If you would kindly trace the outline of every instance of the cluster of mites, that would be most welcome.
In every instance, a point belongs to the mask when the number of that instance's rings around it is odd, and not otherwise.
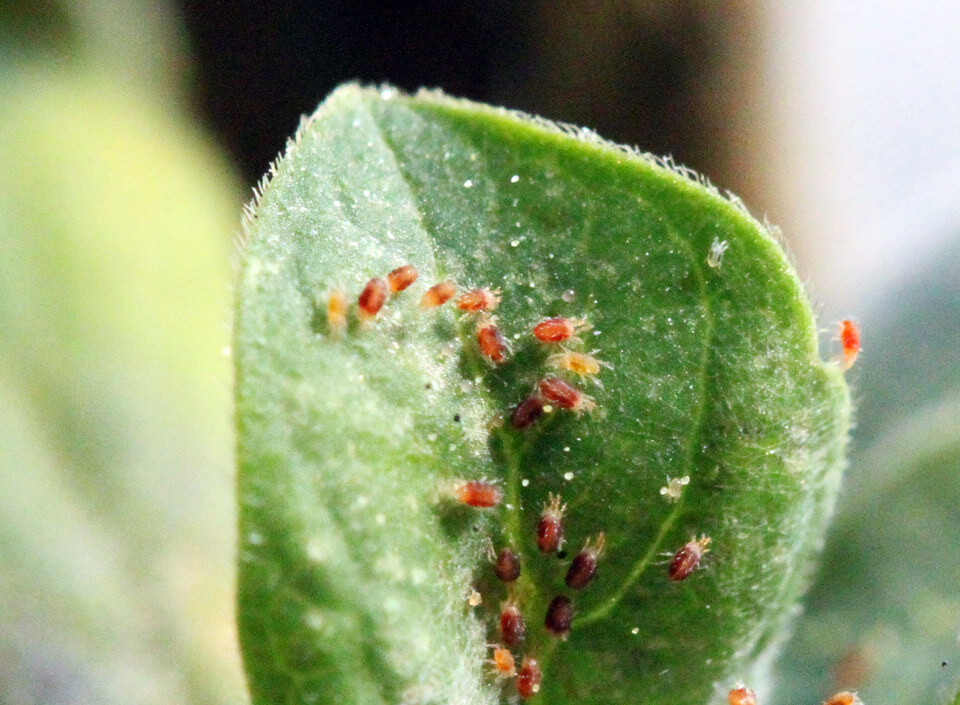
[[[517,429],[526,429],[554,406],[579,413],[594,410],[594,400],[571,383],[557,376],[549,375],[539,380],[533,393],[520,403],[511,414],[511,425]],[[496,365],[506,362],[510,354],[510,346],[490,312],[500,303],[499,293],[485,287],[462,292],[455,302],[457,307],[464,312],[479,314],[475,332],[478,349],[484,358]],[[357,300],[357,314],[361,321],[368,321],[377,316],[391,295],[404,291],[418,279],[418,272],[414,266],[407,264],[392,271],[384,277],[375,277],[368,281]],[[576,334],[590,327],[586,321],[561,317],[545,318],[533,328],[532,334],[540,342],[550,344],[579,341]],[[607,364],[584,352],[564,350],[547,358],[547,365],[584,377],[593,377]],[[347,300],[344,291],[334,289],[329,296],[327,310],[328,325],[335,335],[342,335],[347,326]],[[436,308],[453,299],[457,293],[457,286],[451,281],[445,280],[430,287],[421,297],[420,306],[424,308]]]
[[[754,691],[742,684],[737,684],[733,689],[729,691],[728,698],[729,705],[758,705],[758,701]],[[862,702],[856,693],[848,691],[842,691],[833,695],[822,703],[825,705],[862,705]]]
[[[501,644],[494,645],[492,662],[497,678],[504,679],[516,677],[515,687],[517,694],[524,698],[532,697],[539,691],[542,675],[537,659],[525,655],[517,672],[511,648],[521,646],[526,634],[526,623],[516,599],[511,596],[502,604],[498,627]],[[544,507],[536,529],[536,540],[539,550],[545,554],[559,552],[564,540],[564,517],[566,509],[559,496],[551,494]],[[570,589],[579,591],[588,586],[596,576],[599,560],[605,548],[605,535],[601,531],[594,540],[588,539],[578,554],[573,558],[565,578],[565,583]],[[682,581],[691,575],[699,566],[702,556],[708,552],[709,536],[692,539],[675,553],[668,569],[668,577],[674,581]],[[566,639],[571,629],[574,613],[572,602],[566,595],[558,595],[549,603],[543,625],[549,633],[561,639]],[[494,484],[480,481],[468,481],[457,487],[457,497],[463,504],[476,507],[495,507],[501,499],[501,493]],[[519,578],[521,570],[520,560],[512,548],[503,548],[495,554],[491,548],[494,572],[499,580],[509,585]]]
[[[511,649],[522,645],[526,634],[526,623],[515,598],[511,597],[502,605],[498,628],[503,645],[494,645],[491,662],[498,679],[514,678],[518,696],[528,699],[540,691],[542,675],[537,659],[528,655],[523,657],[518,671]],[[551,408],[551,404],[580,413],[595,408],[593,399],[565,380],[555,376],[547,376],[539,380],[533,393],[517,405],[511,414],[510,425],[519,430],[529,427]],[[511,348],[490,313],[500,302],[499,294],[485,287],[464,292],[454,301],[460,310],[480,315],[475,331],[479,352],[491,363],[499,365],[508,359]],[[391,295],[404,291],[418,279],[416,267],[408,264],[368,281],[357,300],[357,313],[362,322],[375,318]],[[572,561],[565,580],[567,587],[581,591],[593,580],[605,545],[605,535],[601,531],[594,541],[588,540]],[[566,509],[559,497],[551,494],[537,526],[537,545],[542,553],[557,553],[564,540],[563,517]],[[696,570],[711,541],[710,537],[703,535],[690,540],[675,553],[666,572],[671,581],[683,581]],[[590,326],[585,320],[554,317],[542,320],[532,330],[533,336],[542,343],[552,344],[578,340],[575,335]],[[502,491],[493,483],[475,480],[461,483],[455,490],[456,497],[463,504],[480,508],[496,507],[502,499]],[[546,359],[551,366],[585,377],[594,377],[605,363],[586,353],[565,350]],[[571,628],[574,613],[571,599],[559,594],[548,606],[543,626],[555,636],[565,640]],[[491,547],[495,575],[509,585],[518,579],[521,569],[519,558],[511,548],[503,548],[495,555]],[[342,334],[347,328],[347,299],[343,291],[335,290],[330,293],[327,312],[328,324],[334,334]],[[851,367],[860,350],[860,331],[853,321],[843,320],[839,327],[845,369]],[[457,296],[457,286],[447,279],[432,286],[421,296],[420,307],[438,308]],[[758,705],[754,691],[738,684],[728,695],[729,705]],[[823,705],[861,705],[856,694],[844,691],[829,698]]]

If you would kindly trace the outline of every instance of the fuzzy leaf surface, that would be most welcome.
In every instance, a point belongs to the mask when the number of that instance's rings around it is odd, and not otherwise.
[[[488,661],[506,588],[493,575],[486,546],[511,546],[520,556],[523,572],[511,591],[527,621],[527,640],[514,656],[534,655],[544,668],[539,703],[701,703],[723,697],[735,678],[749,677],[771,648],[805,580],[838,484],[848,423],[848,395],[839,369],[818,359],[815,323],[801,286],[774,238],[736,205],[682,174],[578,131],[426,92],[414,97],[347,86],[334,93],[302,127],[250,212],[238,280],[236,342],[240,526],[239,629],[255,703],[495,703],[513,695],[513,683],[494,680]],[[548,371],[548,356],[561,352],[532,338],[532,326],[549,315],[586,319],[592,327],[568,346],[607,362],[593,381],[569,378],[596,400],[596,410],[578,415],[558,408],[524,431],[511,428],[510,412]],[[426,311],[417,304],[427,287],[441,280],[501,290],[495,320],[513,348],[506,363],[494,366],[481,356],[476,339],[477,318],[450,305]],[[390,299],[374,320],[336,335],[326,318],[328,295],[339,288],[354,302],[367,281],[408,262],[419,268],[419,281]],[[566,553],[542,555],[534,533],[550,492],[566,502]],[[575,553],[602,530],[607,538],[595,580],[582,591],[568,590],[563,579]],[[669,557],[696,534],[713,538],[701,568],[681,583],[667,579]],[[453,496],[458,483],[482,478],[499,484],[505,499],[492,510],[459,506]],[[543,626],[547,604],[559,593],[571,597],[576,614],[568,640],[557,640]],[[676,503],[660,495],[668,476],[691,478]],[[729,244],[719,268],[706,262],[712,243]],[[476,590],[483,603],[471,608],[467,598]]]

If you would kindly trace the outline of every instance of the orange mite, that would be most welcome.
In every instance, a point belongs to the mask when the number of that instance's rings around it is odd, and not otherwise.
[[[739,683],[735,688],[729,691],[728,696],[729,705],[757,705],[756,695],[752,689],[748,688]]]
[[[484,319],[478,325],[476,331],[477,339],[481,354],[488,359],[497,364],[501,363],[505,361],[509,352],[509,348],[505,338],[495,323],[489,319]]]
[[[479,288],[465,292],[458,298],[457,305],[459,309],[469,312],[476,312],[489,311],[495,308],[500,300],[499,294],[487,288]]]
[[[599,360],[591,355],[586,353],[565,351],[551,356],[546,359],[547,364],[557,369],[568,371],[583,377],[588,376],[592,377],[598,374],[601,366],[608,367],[612,367],[607,363]]]
[[[591,411],[596,407],[593,399],[572,385],[557,377],[545,377],[538,382],[538,388],[541,395],[545,400],[553,403],[562,408],[572,410],[576,412]]]
[[[347,327],[347,307],[346,294],[341,290],[335,289],[330,292],[327,304],[327,321],[332,334],[338,337],[344,334]]]
[[[839,325],[839,332],[842,350],[844,365],[844,369],[849,369],[855,362],[861,349],[860,344],[860,331],[858,326],[853,320],[842,320]]]
[[[697,568],[703,555],[709,551],[708,546],[711,541],[710,537],[703,535],[698,539],[694,538],[677,551],[668,569],[669,578],[673,581],[682,581],[691,575]]]
[[[517,605],[513,600],[509,600],[502,605],[499,623],[499,629],[502,640],[509,646],[517,646],[524,641],[526,633],[526,625]]]
[[[483,508],[489,508],[498,505],[502,498],[502,492],[497,486],[491,483],[483,481],[467,481],[460,485],[456,490],[456,497],[463,504],[474,507]]]
[[[573,319],[561,317],[546,318],[533,328],[533,335],[542,342],[549,343],[556,343],[563,342],[574,337],[576,333],[589,328],[589,324],[584,319]]]
[[[605,534],[600,532],[594,545],[588,540],[581,551],[574,557],[565,579],[566,585],[572,589],[579,590],[587,586],[593,579],[597,570],[598,560],[605,547]]]
[[[549,493],[549,503],[545,504],[536,530],[537,538],[537,545],[542,553],[553,553],[560,549],[564,541],[564,530],[562,519],[566,509],[566,505],[562,505],[560,496]]]
[[[373,278],[368,282],[358,298],[359,316],[366,318],[372,318],[380,311],[388,296],[389,292],[389,287],[385,279],[379,278]]]
[[[529,698],[537,694],[540,689],[542,677],[542,673],[539,664],[536,659],[529,657],[524,657],[522,661],[521,666],[516,682],[516,689],[519,696],[523,698]]]
[[[446,280],[432,286],[425,292],[420,301],[420,306],[427,308],[433,308],[441,306],[454,296],[456,292],[456,286],[452,281]]]
[[[415,282],[419,276],[415,266],[407,264],[393,270],[387,275],[387,279],[391,292],[397,293],[403,291]]]
[[[861,702],[855,693],[847,691],[842,691],[835,694],[825,701],[824,705],[857,705]]]
[[[514,677],[516,674],[514,657],[507,648],[500,646],[495,646],[491,663],[493,664],[495,672],[498,678],[507,678]]]

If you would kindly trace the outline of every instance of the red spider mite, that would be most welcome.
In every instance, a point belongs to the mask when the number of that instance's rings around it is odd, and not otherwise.
[[[840,322],[839,327],[839,335],[841,340],[844,369],[849,369],[855,362],[861,349],[860,344],[860,331],[858,325],[852,320],[845,319]]]
[[[545,377],[538,382],[538,389],[541,396],[546,400],[553,403],[562,408],[578,412],[594,410],[595,406],[593,399],[569,383],[557,377]]]
[[[548,607],[544,623],[545,628],[555,636],[566,639],[570,631],[573,617],[573,607],[570,599],[562,595],[558,595],[553,599]]]
[[[523,618],[515,601],[510,599],[502,604],[499,622],[499,629],[502,641],[509,646],[516,647],[524,641],[526,633],[526,626]]]
[[[565,579],[566,585],[572,589],[579,590],[587,586],[595,576],[599,559],[605,547],[605,534],[600,532],[594,545],[588,540],[581,551],[574,557]]]
[[[539,693],[542,677],[541,669],[537,660],[531,657],[524,657],[522,661],[521,666],[516,682],[516,689],[519,696],[523,698],[529,698]]]
[[[451,281],[447,280],[438,283],[429,288],[423,295],[420,301],[420,306],[427,308],[434,308],[442,305],[455,295],[456,291],[456,285]]]
[[[418,277],[418,271],[413,265],[407,264],[393,270],[387,275],[387,279],[391,292],[397,293],[403,291],[415,282]]]
[[[346,294],[341,290],[335,289],[330,292],[327,304],[327,321],[331,331],[334,335],[339,336],[343,334],[347,327],[347,307]]]
[[[542,553],[555,553],[562,545],[564,540],[564,530],[562,520],[567,505],[562,505],[560,496],[549,493],[549,503],[545,504],[536,530],[537,536],[537,545]]]
[[[529,427],[541,417],[544,412],[544,405],[542,399],[537,395],[532,395],[516,406],[511,415],[510,420],[511,425],[514,429],[521,430]]]
[[[673,581],[682,581],[691,575],[698,566],[703,555],[709,551],[708,546],[711,541],[710,537],[701,534],[699,539],[693,538],[676,552],[668,570],[669,578]]]
[[[519,576],[521,571],[521,567],[519,559],[511,549],[507,548],[502,548],[496,556],[494,567],[494,571],[497,578],[503,582],[508,583],[514,582]]]
[[[386,301],[389,291],[389,287],[385,279],[379,278],[373,278],[366,285],[358,299],[358,303],[359,313],[361,317],[370,318],[375,317]]]
[[[825,701],[824,705],[855,705],[860,703],[860,700],[855,693],[848,691],[842,691],[835,694]]]
[[[487,288],[479,288],[465,292],[458,298],[457,305],[459,309],[469,312],[476,312],[489,311],[495,308],[501,299],[498,293]]]
[[[574,319],[562,317],[546,318],[533,328],[533,335],[542,342],[549,343],[556,343],[563,342],[574,337],[576,333],[590,328],[589,323],[582,319]]]
[[[728,696],[729,705],[757,705],[756,695],[752,689],[746,687],[742,684],[738,684],[735,688],[729,691]]]
[[[482,355],[496,364],[501,363],[505,361],[509,350],[506,340],[501,332],[494,322],[490,319],[482,319],[477,327],[476,334],[479,348]]]
[[[502,492],[495,484],[483,481],[467,481],[458,486],[455,491],[457,499],[463,504],[474,507],[483,508],[495,507],[502,500]]]
[[[495,672],[498,678],[507,678],[514,677],[516,674],[514,657],[508,649],[502,646],[495,645],[491,662],[493,664]]]

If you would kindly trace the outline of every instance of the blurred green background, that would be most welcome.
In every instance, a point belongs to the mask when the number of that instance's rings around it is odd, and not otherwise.
[[[605,136],[674,157],[740,194],[755,212],[781,224],[822,314],[824,354],[835,355],[834,320],[857,313],[864,328],[864,354],[849,375],[859,407],[847,485],[816,582],[777,667],[779,686],[761,695],[764,703],[817,703],[838,688],[858,688],[868,704],[941,701],[955,688],[960,670],[960,272],[960,90],[953,74],[959,62],[960,9],[953,3],[797,3],[624,0],[493,0],[488,3],[287,2],[7,1],[0,11],[0,704],[245,702],[233,623],[234,530],[230,356],[231,256],[241,205],[299,120],[342,80],[391,81],[409,90],[424,85],[589,126]]]

